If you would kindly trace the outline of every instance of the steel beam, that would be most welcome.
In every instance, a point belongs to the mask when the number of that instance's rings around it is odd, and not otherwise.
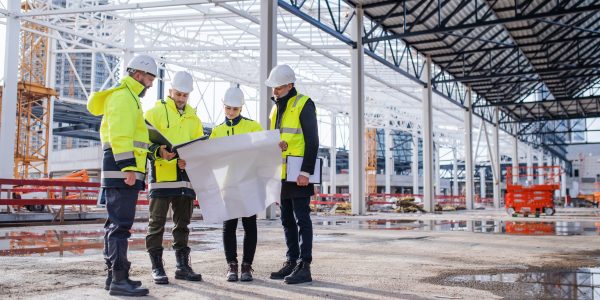
[[[363,9],[359,5],[355,10],[355,17],[350,26],[353,38],[358,43],[357,47],[351,50],[352,62],[351,67],[352,79],[351,102],[351,121],[350,158],[350,190],[352,206],[352,213],[356,215],[361,215],[365,214],[365,181],[364,142],[364,91],[365,85],[364,78],[364,48],[362,44],[363,28]]]

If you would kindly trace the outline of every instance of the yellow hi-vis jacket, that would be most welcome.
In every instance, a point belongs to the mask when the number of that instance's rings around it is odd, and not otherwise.
[[[94,93],[88,101],[87,108],[90,113],[96,116],[103,115],[100,130],[100,134],[103,150],[103,163],[101,175],[102,187],[131,188],[124,183],[125,171],[136,171],[136,183],[134,187],[138,189],[144,189],[147,156],[149,143],[148,131],[144,120],[142,107],[138,95],[143,91],[144,86],[128,75],[121,80],[120,85],[114,88]]]
[[[163,134],[173,145],[184,143],[200,137],[204,135],[202,123],[195,111],[192,107],[186,104],[182,114],[179,112],[173,99],[167,96],[165,100],[158,100],[153,107],[145,113],[145,118]],[[159,155],[158,150],[161,145],[153,144],[150,148],[151,167],[149,181],[149,197],[160,197],[181,195],[196,197],[186,172],[178,168],[177,163],[177,159],[167,160],[162,159]]]
[[[210,139],[215,138],[242,134],[261,131],[263,130],[259,123],[253,120],[244,117],[240,115],[234,119],[227,119],[219,125],[214,127],[211,132]]]
[[[300,122],[300,115],[304,106],[309,99],[308,96],[297,94],[289,99],[281,121],[280,128],[281,140],[286,141],[288,145],[287,150],[282,152],[282,174],[281,179],[286,180],[286,164],[287,156],[304,156],[305,144],[304,137]],[[276,129],[277,113],[277,106],[274,105],[270,114],[270,129],[272,130]]]

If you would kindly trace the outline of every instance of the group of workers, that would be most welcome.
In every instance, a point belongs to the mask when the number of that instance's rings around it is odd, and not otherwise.
[[[193,271],[190,260],[189,227],[196,195],[185,170],[187,163],[164,145],[152,144],[149,139],[146,121],[153,125],[170,141],[176,144],[187,142],[204,135],[202,123],[195,111],[187,102],[193,89],[193,77],[185,71],[175,72],[167,99],[159,99],[151,109],[144,113],[140,100],[152,85],[158,72],[157,62],[149,55],[138,55],[127,64],[126,75],[117,87],[94,93],[88,101],[88,110],[95,115],[102,115],[100,133],[103,150],[101,180],[102,196],[109,214],[104,226],[104,258],[107,269],[105,288],[111,295],[144,296],[150,292],[141,282],[129,278],[130,263],[127,258],[128,240],[134,220],[139,190],[145,190],[147,160],[151,161],[148,179],[150,210],[146,244],[152,267],[152,277],[155,284],[168,284],[169,280],[163,264],[163,237],[169,206],[173,211],[173,247],[176,259],[175,279],[202,281],[202,275]],[[294,86],[296,79],[294,71],[287,65],[279,65],[273,68],[265,84],[272,88],[275,105],[271,111],[269,130],[280,130],[280,146],[284,165],[287,156],[302,156],[303,160],[299,177],[287,181],[283,170],[280,202],[281,218],[287,248],[286,259],[280,270],[271,273],[270,279],[282,279],[289,284],[308,282],[312,281],[310,267],[312,260],[312,226],[309,203],[315,188],[308,177],[314,172],[319,142],[315,104],[309,97],[298,93]],[[238,218],[223,222],[223,243],[228,270],[226,281],[252,281],[252,265],[257,244],[257,230],[256,215],[241,218],[244,231],[243,255],[239,277],[236,234]],[[258,123],[241,115],[245,96],[239,87],[230,87],[223,97],[225,121],[212,129],[210,139],[264,130]]]

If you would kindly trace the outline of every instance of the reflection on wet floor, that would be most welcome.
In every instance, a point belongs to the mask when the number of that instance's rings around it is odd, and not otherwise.
[[[335,226],[357,229],[386,230],[399,230],[444,231],[461,231],[479,233],[489,233],[523,235],[600,235],[600,222],[532,222],[521,222],[509,221],[487,220],[427,220],[379,219],[375,220],[322,220],[315,225],[328,227]]]
[[[102,253],[103,243],[104,232],[102,228],[97,230],[44,230],[34,231],[18,230],[2,233],[0,233],[0,256],[28,256],[35,255],[46,256],[85,255]],[[190,227],[189,246],[194,250],[204,250],[216,248],[220,241],[220,230],[216,232],[218,228],[200,227]],[[134,250],[145,251],[145,244],[146,228],[143,226],[137,226],[131,229],[131,237],[129,240],[129,249]],[[168,227],[165,230],[163,245],[166,249],[170,250],[173,238],[170,232],[172,228]]]
[[[600,268],[582,268],[572,271],[562,271],[519,273],[493,274],[479,275],[465,275],[455,276],[449,279],[455,283],[472,283],[479,284],[498,283],[515,284],[519,286],[514,289],[508,289],[505,296],[508,298],[518,297],[519,298],[544,299],[600,299]]]

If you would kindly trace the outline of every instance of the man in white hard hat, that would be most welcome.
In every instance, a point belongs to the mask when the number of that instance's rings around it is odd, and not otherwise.
[[[169,207],[172,206],[174,227],[172,231],[176,262],[175,278],[191,281],[202,281],[201,274],[195,273],[189,263],[190,249],[188,245],[189,231],[188,226],[191,220],[193,209],[193,202],[196,196],[185,169],[186,163],[183,159],[175,158],[175,153],[168,151],[165,145],[153,144],[150,148],[150,156],[151,166],[149,181],[150,215],[146,243],[146,247],[152,263],[152,276],[155,284],[165,284],[169,283],[163,264],[163,235]],[[145,115],[147,121],[157,128],[171,143],[178,144],[190,141],[203,136],[203,126],[195,110],[188,103],[189,96],[193,89],[193,77],[188,72],[180,71],[174,74],[169,92],[169,96],[156,102],[154,107],[147,111]]]
[[[88,110],[94,115],[103,115],[100,130],[103,152],[101,179],[101,200],[105,201],[108,214],[108,218],[105,224],[104,255],[108,271],[105,287],[111,295],[134,296],[142,296],[148,294],[148,289],[141,288],[141,282],[129,280],[130,263],[127,258],[128,240],[134,220],[139,190],[145,189],[146,162],[149,143],[148,131],[144,119],[140,99],[152,85],[158,70],[157,64],[153,58],[147,55],[138,55],[129,62],[126,70],[128,75],[121,80],[120,85],[115,88],[94,93],[90,98],[87,104]]]
[[[213,128],[210,138],[216,138],[243,134],[253,132],[262,131],[262,128],[258,122],[244,117],[241,114],[244,103],[244,94],[238,86],[227,89],[223,101],[225,117],[225,121],[221,124]],[[243,255],[239,280],[244,281],[252,281],[252,265],[257,243],[257,232],[256,215],[242,218],[242,223],[244,230]],[[227,281],[233,282],[238,280],[238,269],[237,248],[236,231],[238,218],[224,221],[223,226],[223,244],[227,263],[229,268],[226,277]]]
[[[294,71],[287,65],[279,65],[273,68],[265,84],[273,89],[273,99],[276,104],[270,114],[270,130],[279,129],[281,137],[280,147],[282,151],[283,164],[282,171],[281,210],[281,219],[284,230],[287,249],[286,260],[280,270],[271,273],[271,279],[284,279],[284,283],[293,284],[312,281],[310,267],[312,260],[312,241],[313,237],[312,224],[310,216],[310,198],[314,193],[314,186],[309,181],[309,176],[314,173],[319,143],[315,103],[309,97],[298,93],[294,86],[296,79]],[[288,156],[295,156],[304,157],[298,178],[286,178],[286,167],[285,163]]]

